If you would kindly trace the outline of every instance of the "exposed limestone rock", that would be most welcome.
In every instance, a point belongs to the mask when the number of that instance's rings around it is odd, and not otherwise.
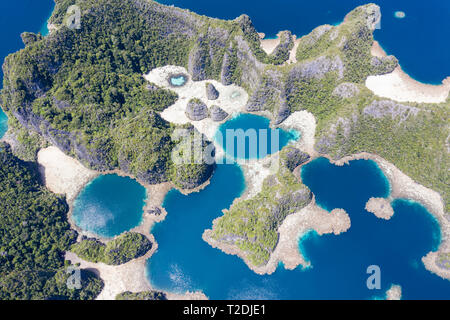
[[[205,69],[207,62],[208,57],[208,53],[207,49],[204,44],[205,42],[205,36],[199,36],[196,44],[190,53],[188,63],[188,71],[192,76],[192,81],[197,81],[206,80],[206,74]]]
[[[292,147],[286,147],[283,151],[283,156],[282,161],[283,159],[284,163],[289,170],[292,171],[300,165],[304,163],[310,159],[310,155],[304,152],[299,149]]]
[[[232,84],[232,75],[234,70],[233,61],[233,56],[235,55],[235,51],[232,44],[230,42],[230,45],[225,52],[221,69],[220,80],[224,85],[228,85]]]
[[[394,215],[394,211],[388,199],[380,198],[371,198],[366,204],[365,208],[368,212],[372,213],[377,217],[383,219],[388,220]]]
[[[366,6],[367,18],[367,24],[368,26],[372,31],[381,27],[381,14],[380,7],[374,4],[367,7]]]
[[[191,99],[188,103],[186,109],[186,116],[193,121],[199,121],[204,119],[208,117],[208,109],[206,105],[199,99]]]
[[[162,209],[159,207],[154,206],[156,207],[151,207],[146,210],[146,214],[151,215],[153,215],[158,216],[162,214]]]
[[[212,120],[218,122],[222,121],[228,117],[228,113],[221,108],[215,105],[213,105],[210,109],[210,115]]]
[[[338,96],[342,98],[350,98],[356,96],[359,92],[358,86],[356,84],[346,82],[348,83],[342,83],[335,88],[333,92],[333,95]]]
[[[319,79],[323,78],[326,74],[332,71],[337,72],[339,79],[342,79],[344,75],[344,65],[340,57],[336,56],[333,58],[322,56],[312,61],[306,62],[295,67],[290,71],[289,76],[289,82],[292,82],[301,78],[314,78]]]
[[[371,104],[364,108],[363,114],[376,118],[382,118],[390,115],[393,120],[396,118],[400,118],[400,123],[404,121],[411,116],[415,116],[419,113],[420,109],[413,107],[400,104],[390,100],[386,100],[378,101],[374,100]]]
[[[208,99],[210,100],[214,100],[218,99],[219,95],[219,93],[213,84],[209,83],[207,83],[206,86],[206,94]]]

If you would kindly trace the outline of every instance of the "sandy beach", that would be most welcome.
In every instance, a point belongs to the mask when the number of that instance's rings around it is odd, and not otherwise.
[[[446,101],[449,95],[450,89],[450,77],[444,80],[442,84],[436,85],[424,84],[413,79],[402,70],[399,65],[393,72],[388,74],[375,76],[370,76],[365,80],[366,87],[379,97],[388,98],[400,102],[436,103],[441,103]],[[371,50],[372,55],[378,57],[384,57],[387,55],[377,41],[375,41]]]
[[[269,274],[275,271],[280,261],[290,270],[299,266],[308,267],[309,263],[302,255],[298,247],[299,238],[313,229],[319,234],[333,233],[337,235],[348,230],[351,224],[349,216],[341,209],[334,210],[330,213],[318,207],[313,199],[309,205],[296,213],[289,215],[279,227],[279,241],[266,266],[255,267],[248,263],[245,254],[235,247],[217,242],[210,237],[211,230],[206,230],[202,238],[212,246],[220,249],[229,254],[235,254],[242,258],[252,270],[259,274]],[[146,235],[153,243],[152,250],[142,257],[120,266],[110,266],[100,263],[96,264],[84,261],[72,253],[67,252],[67,259],[80,264],[82,268],[96,269],[106,286],[97,299],[114,299],[117,294],[124,291],[138,292],[152,289],[145,275],[145,262],[156,250],[158,246],[154,238],[150,233],[151,227],[154,223],[164,220],[167,214],[161,205],[166,194],[174,186],[170,183],[152,186],[143,184],[149,196],[144,212],[143,221],[140,225],[132,230]],[[188,101],[194,97],[202,99],[209,107],[215,103],[231,115],[242,112],[249,97],[243,88],[232,85],[226,87],[217,82],[211,81],[193,82],[190,78],[184,87],[170,89],[176,91],[180,98],[176,103],[162,112],[162,117],[170,122],[178,124],[191,123],[211,140],[220,124],[209,119],[198,121],[190,121],[185,114],[185,108]],[[340,165],[355,159],[372,159],[377,162],[391,183],[391,197],[383,202],[379,199],[368,204],[370,210],[382,218],[388,218],[388,212],[380,210],[388,202],[395,198],[407,198],[423,204],[436,218],[440,223],[443,239],[440,252],[450,252],[450,221],[446,218],[442,199],[438,193],[416,183],[390,163],[376,155],[362,153],[333,162]],[[57,193],[66,194],[70,206],[80,190],[99,173],[86,168],[76,160],[66,155],[54,146],[39,151],[38,158],[41,173],[48,188]],[[320,155],[314,150],[316,123],[315,117],[307,111],[297,111],[290,115],[280,126],[285,129],[295,129],[301,131],[301,139],[293,144],[310,155],[314,159]],[[273,173],[272,162],[278,158],[276,154],[266,159],[252,161],[242,164],[247,186],[245,197],[255,196],[261,189],[264,178]],[[170,73],[188,73],[184,68],[172,66],[155,69],[145,76],[147,80],[162,87],[169,87],[167,78]],[[437,253],[432,252],[422,259],[427,269],[445,278],[450,279],[450,271],[440,269],[436,264]],[[220,92],[219,99],[211,102],[206,99],[205,82],[213,83]],[[181,299],[207,298],[203,293],[188,293],[181,295],[168,293],[168,298]],[[162,212],[158,215],[146,213],[157,207]],[[109,173],[125,174],[117,170]],[[218,147],[218,153],[224,152]]]
[[[39,170],[45,184],[52,192],[59,194],[65,194],[69,204],[73,201],[82,188],[91,180],[99,174],[99,173],[86,168],[77,160],[68,156],[56,147],[51,146],[39,151],[37,157],[37,161],[39,165]]]
[[[278,45],[280,43],[280,39],[278,35],[276,36],[278,37],[271,39],[262,39],[261,42],[261,48],[269,55],[271,54]]]
[[[248,100],[248,94],[244,89],[238,86],[234,85],[225,86],[221,83],[215,80],[193,81],[190,76],[184,85],[180,87],[176,87],[170,86],[168,80],[171,74],[182,74],[189,75],[185,68],[177,66],[166,66],[151,70],[148,74],[143,76],[146,80],[161,87],[172,90],[178,94],[179,98],[175,103],[164,110],[161,114],[162,118],[174,124],[182,124],[191,123],[199,132],[204,134],[209,140],[213,141],[213,137],[221,123],[225,122],[230,117],[244,110]],[[187,104],[191,98],[197,98],[206,104],[209,108],[215,104],[229,114],[228,118],[220,122],[216,122],[209,118],[198,121],[193,121],[188,118],[185,113]],[[206,92],[206,83],[212,83],[220,94],[217,100],[208,100]]]
[[[97,274],[104,282],[104,287],[100,294],[97,296],[96,300],[115,300],[116,296],[121,293],[127,291],[136,293],[146,291],[152,290],[146,276],[146,262],[153,254],[157,249],[156,241],[152,239],[154,244],[151,250],[145,255],[139,258],[118,266],[113,266],[102,263],[98,263],[88,262],[80,258],[75,254],[71,252],[66,252],[65,258],[73,264],[79,264],[80,268],[90,270]],[[204,300],[208,298],[202,292],[187,292],[184,294],[178,294],[165,292],[167,299],[172,300]]]
[[[104,288],[97,299],[102,300],[108,300],[115,299],[116,295],[125,291],[138,292],[152,289],[146,277],[146,262],[157,249],[158,245],[150,231],[154,223],[164,220],[167,213],[161,206],[168,191],[175,187],[170,182],[153,185],[149,185],[139,181],[147,189],[147,199],[142,221],[140,225],[130,230],[132,232],[138,232],[146,236],[153,244],[152,249],[144,256],[119,266],[112,266],[101,263],[94,263],[83,260],[73,253],[66,251],[66,259],[74,264],[79,263],[81,268],[92,270],[98,274],[105,284]],[[54,193],[65,194],[70,208],[68,219],[72,228],[82,234],[89,236],[94,236],[104,242],[109,241],[79,229],[70,218],[73,207],[73,201],[86,184],[101,173],[92,170],[86,168],[77,160],[66,155],[56,147],[52,146],[41,150],[38,154],[38,161],[40,173],[47,187]],[[205,299],[207,298],[202,292],[187,292],[185,295],[166,293],[168,299]],[[113,173],[123,176],[133,177],[118,170],[112,170],[101,174],[108,174]],[[147,213],[156,208],[160,210],[160,215]],[[184,193],[201,190],[183,190]]]
[[[280,42],[280,39],[278,34],[276,38],[272,39],[265,39],[265,35],[264,34],[260,34],[261,41],[261,48],[269,55],[273,52]],[[296,55],[297,50],[300,43],[300,39],[297,39],[297,35],[293,35],[294,46],[293,47],[290,52],[289,58],[286,62],[285,64],[290,64],[295,63],[297,62]]]
[[[303,151],[308,153],[312,158],[318,156],[318,154],[314,148],[315,142],[316,120],[313,114],[305,110],[300,111],[295,111],[286,119],[280,124],[280,127],[286,130],[294,129],[301,132],[301,137],[294,145]]]

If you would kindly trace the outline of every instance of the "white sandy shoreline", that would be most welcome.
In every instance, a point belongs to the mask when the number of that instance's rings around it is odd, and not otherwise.
[[[269,55],[273,52],[280,42],[279,34],[278,33],[276,38],[265,38],[265,34],[264,33],[260,33],[260,40],[261,48]],[[287,64],[292,64],[297,62],[296,54],[297,52],[298,47],[300,43],[300,39],[299,37],[298,39],[296,35],[293,35],[294,46],[291,50],[289,55],[289,59],[284,63]]]
[[[150,232],[153,225],[165,219],[167,213],[161,206],[166,194],[174,187],[172,183],[163,183],[155,185],[150,185],[137,181],[147,189],[147,198],[146,205],[143,210],[143,217],[140,225],[129,231],[144,234],[152,243],[152,248],[146,255],[119,266],[113,266],[102,263],[94,263],[83,260],[71,252],[66,252],[66,259],[75,264],[79,263],[81,268],[94,270],[104,282],[105,286],[97,298],[99,300],[113,300],[120,293],[127,291],[136,292],[152,290],[146,275],[146,261],[156,252],[158,245],[154,237]],[[119,170],[100,172],[94,171],[85,167],[77,160],[66,155],[56,147],[52,146],[38,151],[38,161],[40,173],[46,186],[54,193],[65,194],[69,207],[68,220],[72,229],[76,230],[79,234],[97,238],[104,242],[109,240],[79,229],[71,219],[74,201],[79,192],[93,179],[101,174],[115,174],[135,178]],[[181,294],[166,292],[167,299],[185,299],[194,300],[207,298],[202,292],[188,292]],[[161,215],[147,214],[147,210],[156,207],[161,210]],[[209,183],[209,181],[202,186],[194,190],[181,190],[185,193],[198,191]]]
[[[299,238],[311,230],[316,230],[318,234],[333,233],[337,234],[347,231],[351,223],[347,214],[341,210],[336,210],[330,213],[318,207],[313,200],[309,205],[298,212],[288,216],[278,229],[279,241],[266,266],[254,267],[246,259],[245,255],[237,247],[215,242],[210,236],[212,230],[206,230],[202,238],[213,246],[221,249],[227,253],[239,255],[253,271],[259,274],[269,274],[274,272],[281,261],[287,269],[293,269],[300,265],[307,267],[308,263],[299,251],[298,244]],[[216,104],[231,115],[243,111],[248,99],[248,93],[241,88],[233,85],[225,86],[214,80],[193,82],[190,78],[184,87],[170,89],[177,92],[180,98],[176,103],[163,111],[161,115],[167,121],[178,124],[192,123],[197,129],[212,141],[220,122],[214,122],[209,118],[199,121],[190,121],[185,114],[186,103],[193,97],[201,98],[209,107]],[[68,252],[68,258],[80,263],[82,267],[97,269],[105,283],[105,288],[97,299],[114,299],[117,294],[124,291],[143,291],[152,288],[145,275],[145,262],[157,249],[157,244],[150,232],[152,225],[163,220],[167,216],[165,210],[158,216],[146,214],[144,209],[143,223],[131,231],[143,233],[152,240],[153,246],[151,251],[145,256],[120,266],[108,266],[101,264],[93,264],[82,260]],[[355,159],[371,159],[377,162],[390,182],[392,190],[391,198],[407,198],[423,204],[438,220],[442,231],[442,243],[439,250],[443,252],[450,252],[450,223],[446,218],[442,199],[438,193],[416,183],[390,163],[378,156],[366,153],[362,153],[331,162],[341,165]],[[38,155],[38,161],[41,166],[46,185],[54,192],[66,194],[70,206],[80,190],[99,173],[85,168],[77,161],[65,155],[54,146],[40,151]],[[314,149],[316,125],[315,117],[307,111],[296,111],[279,126],[286,129],[295,129],[301,131],[302,137],[294,145],[311,155],[311,160],[320,156]],[[266,167],[265,160],[250,162],[243,166],[247,185],[253,186],[246,191],[245,197],[251,197],[258,193],[265,177],[273,171]],[[183,67],[167,66],[153,70],[144,77],[149,81],[163,87],[168,88],[167,76],[171,73],[188,73]],[[150,196],[146,208],[160,207],[167,192],[174,187],[171,183],[152,186],[143,184]],[[430,253],[422,259],[428,270],[450,280],[450,271],[442,270],[435,264],[437,253]],[[208,101],[205,94],[205,82],[213,83],[222,94],[218,101]],[[434,99],[442,99],[442,87],[438,93],[427,91]],[[202,293],[188,293],[187,298],[206,298]],[[408,101],[419,100],[425,96],[412,96],[408,90]],[[169,298],[181,299],[184,295],[168,294]],[[223,151],[218,147],[218,154],[223,156]],[[235,92],[240,93],[237,97],[231,98]],[[116,170],[109,173],[125,174]],[[392,79],[388,81],[383,83],[393,84]]]
[[[385,75],[370,76],[366,79],[365,86],[376,95],[385,98],[389,98],[396,101],[401,102],[434,103],[441,103],[446,102],[450,91],[450,77],[444,79],[440,85],[434,85],[426,84],[416,81],[403,71],[399,65],[393,72]],[[381,47],[378,42],[375,41],[372,47],[371,54],[376,57],[385,57],[387,56],[385,52]]]

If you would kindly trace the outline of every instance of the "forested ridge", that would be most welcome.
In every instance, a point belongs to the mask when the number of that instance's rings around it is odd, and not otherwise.
[[[64,199],[50,192],[40,182],[33,164],[25,163],[14,156],[7,145],[2,143],[0,147],[0,209],[0,299],[91,299],[97,296],[103,286],[103,282],[93,274],[87,271],[82,271],[82,289],[68,289],[67,280],[71,274],[65,271],[69,264],[64,261],[64,254],[76,240],[77,233],[71,229],[67,219],[68,206]]]

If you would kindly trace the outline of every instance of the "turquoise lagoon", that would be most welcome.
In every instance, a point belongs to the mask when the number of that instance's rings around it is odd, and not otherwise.
[[[436,249],[440,242],[440,231],[437,223],[423,206],[405,199],[393,200],[394,216],[390,221],[380,220],[363,208],[370,197],[386,197],[389,193],[389,183],[374,161],[358,160],[342,167],[330,164],[326,158],[319,158],[304,166],[301,174],[304,182],[315,193],[318,204],[328,210],[344,208],[350,216],[352,225],[348,232],[338,236],[332,235],[319,236],[314,232],[310,232],[300,240],[299,247],[313,266],[304,270],[300,267],[292,271],[285,270],[281,264],[273,275],[263,276],[255,274],[238,257],[226,254],[209,246],[202,238],[203,231],[210,228],[214,219],[222,215],[222,209],[229,208],[235,198],[240,196],[245,188],[243,175],[239,165],[223,164],[218,166],[209,186],[200,192],[186,195],[174,190],[168,192],[163,205],[168,213],[166,219],[154,227],[152,231],[159,245],[158,250],[148,261],[147,272],[149,280],[155,288],[179,292],[201,290],[212,299],[374,299],[383,297],[392,284],[402,285],[404,299],[450,299],[450,283],[427,271],[420,260],[431,250]],[[366,285],[367,268],[372,265],[380,266],[381,273],[381,290],[369,290]]]
[[[220,126],[214,138],[219,145],[224,148],[227,156],[233,159],[260,159],[279,151],[291,141],[296,140],[300,137],[300,133],[294,130],[287,131],[279,128],[274,129],[270,128],[270,120],[265,117],[257,115],[245,113],[240,113]],[[245,139],[243,136],[246,132]]]
[[[176,75],[178,76],[174,76],[170,77],[169,82],[170,80],[170,84],[176,87],[180,87],[184,85],[185,84],[187,80],[187,76],[183,75]]]
[[[141,223],[146,197],[146,190],[137,181],[127,177],[122,177],[115,174],[108,174],[99,176],[89,183],[80,193],[74,201],[74,207],[72,217],[73,222],[84,231],[88,231],[98,236],[108,238],[116,236],[137,226]]]

